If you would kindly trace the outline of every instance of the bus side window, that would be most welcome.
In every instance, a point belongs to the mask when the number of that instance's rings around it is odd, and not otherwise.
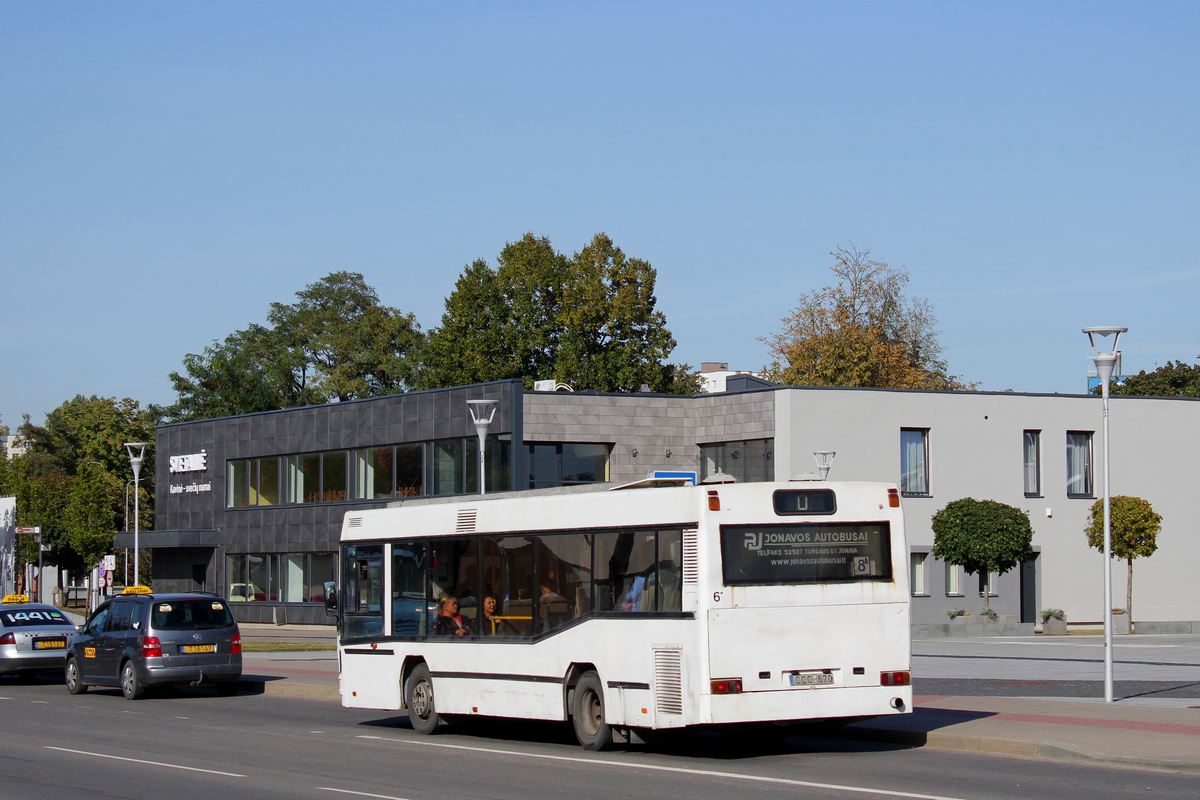
[[[426,546],[422,541],[393,545],[392,588],[392,635],[417,636],[428,632],[428,613],[425,587]]]
[[[659,611],[682,611],[682,530],[659,530],[658,539],[658,553]]]

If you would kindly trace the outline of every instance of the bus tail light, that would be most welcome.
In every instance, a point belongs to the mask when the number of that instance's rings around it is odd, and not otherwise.
[[[242,651],[242,647],[240,633],[234,633],[232,636],[230,652],[232,654],[240,654]]]
[[[900,498],[897,489],[892,488],[888,490],[888,503],[891,508],[900,508]]]
[[[714,490],[710,490],[708,493],[708,509],[711,511],[719,511],[721,507],[718,493]]]
[[[15,635],[13,632],[8,632],[0,636],[0,645],[16,645]]]
[[[891,671],[891,672],[881,672],[881,686],[906,686],[911,684],[910,671]]]
[[[142,658],[157,657],[162,657],[161,643],[159,637],[149,636],[143,640],[142,649]]]
[[[742,680],[740,679],[715,679],[711,681],[711,694],[738,694],[742,693]]]

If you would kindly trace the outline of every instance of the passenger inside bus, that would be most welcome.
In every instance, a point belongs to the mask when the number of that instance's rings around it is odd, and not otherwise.
[[[486,596],[483,601],[481,612],[479,619],[479,633],[483,635],[495,635],[497,623],[496,616],[496,602],[494,598],[490,596]]]
[[[435,635],[448,635],[464,636],[470,633],[458,611],[457,599],[453,596],[445,595],[439,601],[439,616],[435,624]]]

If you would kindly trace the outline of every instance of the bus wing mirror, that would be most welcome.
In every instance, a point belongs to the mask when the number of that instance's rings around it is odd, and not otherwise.
[[[338,606],[336,585],[334,581],[324,582],[324,605],[327,615],[336,615]]]

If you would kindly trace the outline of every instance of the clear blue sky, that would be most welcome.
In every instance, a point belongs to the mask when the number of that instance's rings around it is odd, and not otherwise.
[[[334,270],[361,271],[385,303],[414,313],[424,328],[435,327],[462,266],[531,231],[573,254],[598,230],[658,269],[658,301],[678,342],[675,361],[727,360],[733,368],[758,369],[770,359],[760,338],[774,332],[802,293],[829,283],[830,249],[850,241],[911,272],[911,293],[933,301],[951,371],[990,390],[1081,392],[1090,354],[1082,326],[1123,324],[1126,372],[1200,355],[1196,302],[1200,292],[1200,3],[1169,3],[653,3],[5,3],[0,5],[0,414],[9,425],[43,414],[79,392],[167,404],[174,399],[167,376],[187,354],[265,317],[267,307]]]

